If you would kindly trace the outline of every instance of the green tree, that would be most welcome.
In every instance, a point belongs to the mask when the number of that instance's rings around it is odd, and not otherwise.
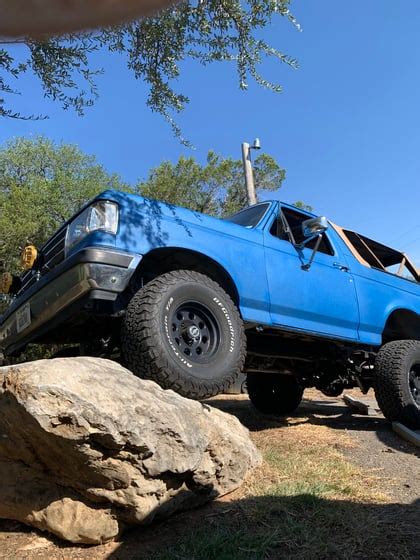
[[[172,82],[180,76],[180,64],[189,58],[203,65],[207,65],[213,62],[230,62],[236,65],[240,89],[247,89],[249,77],[264,87],[276,92],[281,92],[281,86],[268,81],[259,73],[258,68],[263,58],[273,57],[293,68],[297,68],[297,61],[261,39],[261,31],[270,25],[275,18],[285,18],[300,29],[289,9],[290,0],[207,0],[198,2],[186,1],[180,2],[161,12],[157,16],[143,19],[121,26],[86,33],[41,40],[21,39],[22,53],[17,59],[15,49],[11,49],[8,41],[0,41],[0,92],[4,97],[0,102],[0,116],[15,118],[35,118],[30,115],[22,115],[11,106],[16,88],[16,78],[23,73],[31,73],[40,81],[46,97],[59,101],[64,108],[72,107],[80,114],[95,101],[97,94],[95,75],[103,69],[93,69],[90,54],[101,49],[124,56],[135,78],[144,81],[149,87],[148,105],[152,110],[161,114],[172,126],[176,135],[181,135],[173,116],[183,109],[189,99],[185,94],[173,91]]]
[[[83,154],[77,146],[64,144],[58,145],[43,137],[31,139],[16,138],[0,149],[0,263],[4,260],[9,270],[19,271],[18,258],[23,247],[29,242],[39,246],[48,239],[61,224],[72,216],[86,202],[106,188],[136,192],[148,197],[187,207],[197,211],[221,217],[236,212],[247,205],[242,162],[231,158],[224,158],[213,152],[209,152],[205,164],[201,164],[192,157],[181,157],[177,163],[164,162],[150,171],[146,180],[139,182],[135,187],[125,184],[117,175],[107,173],[94,157]],[[280,189],[286,173],[270,155],[260,154],[253,163],[257,195],[269,191]]]
[[[137,185],[137,190],[144,196],[187,207],[197,211],[217,216],[223,216],[236,212],[247,205],[242,161],[222,157],[211,151],[208,154],[206,163],[202,165],[193,158],[182,157],[174,164],[168,161],[151,170],[147,179]],[[270,155],[262,154],[255,159],[254,166],[254,174],[257,194],[263,191],[274,191],[280,188],[286,173]]]
[[[128,188],[116,175],[108,174],[96,161],[94,157],[83,154],[76,145],[57,145],[42,136],[31,140],[23,138],[14,139],[0,150],[0,261],[5,260],[15,271],[17,267],[17,258],[23,246],[29,242],[40,245],[66,220],[87,201],[100,192],[108,188],[124,190]]]
[[[298,201],[293,204],[297,207],[297,208],[305,210],[309,212],[313,212],[313,210],[314,210],[312,206],[305,203],[301,201]]]

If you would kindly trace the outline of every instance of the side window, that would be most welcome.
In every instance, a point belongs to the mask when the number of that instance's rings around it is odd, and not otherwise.
[[[282,208],[282,212],[292,233],[296,243],[299,244],[305,240],[302,229],[302,223],[309,218],[308,216],[297,211],[287,208]],[[274,222],[270,232],[273,235],[281,239],[289,241],[289,237],[282,224],[282,220],[279,219]],[[326,234],[324,232],[318,251],[326,254],[332,256],[334,255],[334,251]],[[305,245],[308,249],[314,249],[317,240],[315,239]]]
[[[360,256],[368,266],[393,274],[405,279],[418,282],[420,281],[420,277],[415,267],[407,256],[400,252],[352,231],[343,229],[342,231],[345,237],[350,242],[351,246]]]

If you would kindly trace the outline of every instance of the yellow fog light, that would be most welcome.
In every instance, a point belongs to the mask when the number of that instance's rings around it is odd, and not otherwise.
[[[36,260],[38,255],[38,251],[34,245],[27,245],[24,249],[21,256],[21,265],[24,270],[28,270],[32,268]]]
[[[9,293],[13,283],[13,275],[8,272],[4,272],[0,277],[0,293],[7,294]]]

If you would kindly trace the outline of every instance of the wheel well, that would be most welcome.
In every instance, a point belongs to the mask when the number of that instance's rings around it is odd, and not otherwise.
[[[225,268],[217,262],[206,255],[192,250],[176,248],[160,248],[152,251],[145,255],[138,267],[133,278],[134,283],[139,287],[141,278],[146,283],[160,275],[173,270],[178,270],[182,269],[191,270],[204,274],[219,284],[229,295],[237,306],[239,306],[239,293],[233,280]]]
[[[404,309],[399,309],[392,312],[388,318],[383,332],[382,339],[383,343],[389,342],[394,340],[413,339],[420,340],[420,315],[414,312]]]

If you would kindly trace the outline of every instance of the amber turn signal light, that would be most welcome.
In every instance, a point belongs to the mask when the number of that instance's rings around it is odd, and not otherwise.
[[[34,245],[27,245],[24,249],[21,256],[21,265],[24,270],[28,270],[32,268],[36,260],[38,255],[38,251]]]
[[[0,276],[0,293],[7,294],[9,293],[13,283],[13,276],[10,272],[6,272],[1,275]]]

